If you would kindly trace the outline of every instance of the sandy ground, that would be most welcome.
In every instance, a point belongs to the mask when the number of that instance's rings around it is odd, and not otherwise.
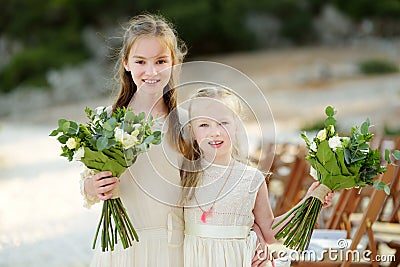
[[[83,209],[78,184],[80,166],[76,163],[68,163],[65,158],[58,157],[60,152],[58,143],[47,135],[57,126],[57,119],[63,117],[75,120],[84,120],[83,110],[85,106],[93,107],[110,104],[110,99],[101,98],[79,103],[68,103],[64,105],[52,106],[22,114],[17,113],[1,120],[0,143],[0,239],[0,266],[60,266],[87,266],[91,257],[91,244],[99,213],[100,205],[90,210]],[[343,126],[361,122],[368,116],[378,130],[386,124],[396,128],[400,128],[400,78],[399,74],[380,76],[361,76],[355,69],[355,62],[363,59],[380,57],[392,59],[400,65],[400,53],[392,50],[386,51],[380,47],[361,47],[340,48],[308,48],[284,51],[272,51],[211,57],[206,59],[221,62],[237,69],[249,76],[258,86],[270,105],[274,119],[277,141],[301,142],[296,129],[323,118],[323,110],[326,105],[334,105],[339,112],[337,119],[341,119]],[[265,101],[254,95],[249,95],[255,112],[263,113]],[[249,130],[256,125],[256,121],[249,121]]]

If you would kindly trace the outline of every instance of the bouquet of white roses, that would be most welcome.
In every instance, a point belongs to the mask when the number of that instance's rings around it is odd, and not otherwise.
[[[384,183],[379,181],[373,181],[378,173],[382,173],[386,171],[386,167],[381,165],[381,158],[380,151],[371,149],[368,143],[374,135],[368,132],[370,125],[368,118],[360,127],[354,126],[351,130],[350,136],[346,137],[339,136],[335,129],[336,121],[334,118],[335,112],[333,108],[329,106],[324,110],[328,117],[325,121],[325,128],[318,132],[317,136],[310,141],[304,133],[300,136],[304,139],[309,151],[305,158],[311,165],[310,175],[320,182],[320,186],[300,205],[290,211],[286,217],[273,226],[274,229],[294,213],[294,216],[279,230],[275,236],[276,239],[285,238],[284,244],[290,248],[298,250],[303,250],[307,248],[317,219],[321,209],[326,194],[334,190],[348,189],[356,187],[363,187],[370,185],[378,189],[383,189],[388,195],[390,190],[388,186]],[[390,163],[389,154],[386,150],[385,157],[388,163]],[[396,159],[399,157],[399,150],[393,153]]]
[[[109,112],[104,108],[95,113],[87,107],[85,111],[88,117],[89,121],[86,125],[63,119],[58,120],[58,128],[51,133],[50,136],[58,136],[58,140],[62,145],[62,152],[61,156],[67,157],[69,161],[75,160],[83,162],[87,168],[94,170],[96,172],[107,171],[111,171],[114,176],[120,177],[125,170],[134,163],[139,154],[148,150],[151,144],[160,144],[161,140],[161,131],[152,131],[151,128],[155,122],[150,114],[147,119],[143,112],[137,115],[133,113],[130,109],[123,108],[119,108],[114,112]],[[100,228],[102,228],[101,235],[101,246],[103,251],[110,249],[114,251],[114,246],[117,242],[117,232],[119,235],[124,248],[131,246],[134,240],[138,241],[138,236],[119,197],[117,196],[104,202],[101,217],[96,232],[93,245],[94,249]]]

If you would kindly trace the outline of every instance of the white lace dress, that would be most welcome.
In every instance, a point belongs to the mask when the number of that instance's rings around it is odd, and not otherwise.
[[[178,162],[179,155],[164,140],[161,145],[154,146],[146,153],[139,155],[135,164],[124,172],[120,178],[119,193],[123,203],[139,237],[139,242],[124,250],[119,241],[113,252],[102,252],[98,241],[96,250],[90,266],[95,267],[142,267],[146,266],[163,267],[176,267],[183,266],[183,210],[175,206],[178,201],[180,190],[180,180]],[[99,200],[84,195],[84,205],[89,207]],[[85,174],[82,181],[91,175]],[[93,225],[94,229],[98,225]]]
[[[231,267],[251,266],[251,261],[254,255],[256,246],[256,236],[254,232],[250,230],[254,222],[254,216],[252,212],[259,187],[265,179],[264,175],[256,169],[238,162],[230,167],[203,162],[203,166],[209,165],[204,171],[201,181],[202,186],[197,188],[195,196],[189,202],[184,209],[185,230],[184,249],[184,266],[189,267],[218,267],[228,266]],[[213,205],[211,214],[204,216],[202,211],[208,211]]]

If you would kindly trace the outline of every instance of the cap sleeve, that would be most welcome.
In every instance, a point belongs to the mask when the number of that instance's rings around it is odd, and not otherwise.
[[[253,174],[252,180],[249,187],[249,192],[252,193],[257,192],[262,183],[265,181],[266,175],[257,169],[253,168],[252,167],[253,171],[252,170]]]

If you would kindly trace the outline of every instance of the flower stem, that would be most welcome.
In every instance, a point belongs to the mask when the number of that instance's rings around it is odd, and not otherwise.
[[[124,249],[128,247],[128,243],[126,239],[126,233],[124,230],[124,226],[118,213],[117,208],[113,205],[111,210],[116,227],[117,231],[119,232]]]
[[[107,246],[106,237],[106,232],[108,216],[107,217],[108,205],[108,201],[104,201],[104,208],[105,206],[104,213],[104,217],[102,231],[102,250],[103,252],[106,251]]]
[[[139,241],[139,238],[136,231],[135,230],[130,220],[129,219],[128,215],[124,207],[123,206],[120,198],[117,198],[116,200],[118,204],[119,204],[124,215],[124,219],[125,219],[129,226],[129,229],[132,230],[128,232],[131,232],[134,236],[134,240]]]
[[[283,244],[292,249],[302,251],[308,247],[315,225],[322,207],[322,204],[320,200],[314,197],[309,197],[299,206],[295,208],[283,219],[273,226],[273,229],[284,222],[288,217],[291,213],[295,212],[294,216],[287,222],[283,226],[275,235],[275,239],[286,238]]]
[[[102,222],[102,221],[104,217],[104,212],[105,206],[103,202],[103,206],[101,215],[100,220],[97,227],[96,233],[94,239],[93,246],[92,244],[92,249],[95,249],[96,242],[98,235]]]
[[[103,206],[101,214],[100,220],[97,227],[92,248],[95,249],[96,245],[96,241],[100,231],[101,233],[101,247],[103,252],[109,250],[113,251],[118,241],[118,233],[124,249],[128,248],[128,247],[133,245],[133,241],[138,241],[139,239],[137,234],[119,197],[115,199],[110,199],[103,202]]]

